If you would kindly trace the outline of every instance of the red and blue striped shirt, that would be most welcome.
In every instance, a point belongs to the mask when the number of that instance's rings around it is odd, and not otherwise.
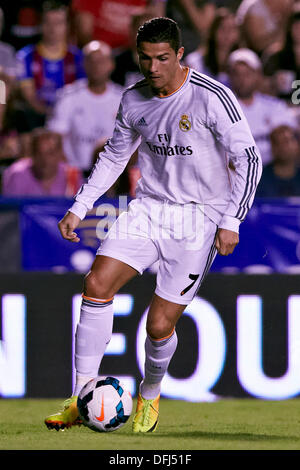
[[[56,59],[47,57],[42,44],[26,46],[17,53],[17,57],[19,64],[19,81],[33,80],[36,90],[38,98],[49,106],[53,105],[56,99],[56,92],[65,85],[73,82],[78,79],[85,77],[85,72],[83,66],[82,53],[80,49],[72,45],[68,45]]]

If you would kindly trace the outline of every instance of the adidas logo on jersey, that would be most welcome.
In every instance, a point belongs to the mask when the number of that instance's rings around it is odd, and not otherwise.
[[[145,118],[143,117],[138,121],[137,126],[147,126],[148,124],[146,122]]]

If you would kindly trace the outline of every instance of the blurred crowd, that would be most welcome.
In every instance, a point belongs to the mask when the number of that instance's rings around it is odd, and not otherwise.
[[[73,196],[89,174],[98,154],[112,134],[116,115],[123,90],[141,78],[135,46],[136,29],[148,19],[159,16],[167,16],[177,21],[181,29],[185,51],[183,63],[220,81],[232,89],[239,100],[262,156],[264,169],[257,195],[263,197],[300,196],[300,2],[292,0],[47,0],[12,0],[0,3],[0,172],[1,194],[5,196]],[[132,155],[125,171],[105,196],[112,197],[122,194],[134,195],[139,173],[137,155]]]

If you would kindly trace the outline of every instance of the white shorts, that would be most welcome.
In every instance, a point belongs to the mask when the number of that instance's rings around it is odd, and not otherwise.
[[[206,216],[202,208],[196,204],[173,204],[148,197],[132,200],[125,211],[119,216],[106,235],[98,250],[96,255],[103,255],[117,259],[131,266],[141,274],[154,263],[158,260],[158,267],[155,293],[159,296],[176,304],[187,305],[192,301],[211,265],[216,255],[215,240],[217,225]]]

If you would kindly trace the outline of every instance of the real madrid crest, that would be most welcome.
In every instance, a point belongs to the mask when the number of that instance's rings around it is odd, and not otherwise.
[[[190,130],[191,128],[191,122],[188,117],[188,116],[189,115],[183,114],[179,122],[179,126],[181,130],[185,132]]]

